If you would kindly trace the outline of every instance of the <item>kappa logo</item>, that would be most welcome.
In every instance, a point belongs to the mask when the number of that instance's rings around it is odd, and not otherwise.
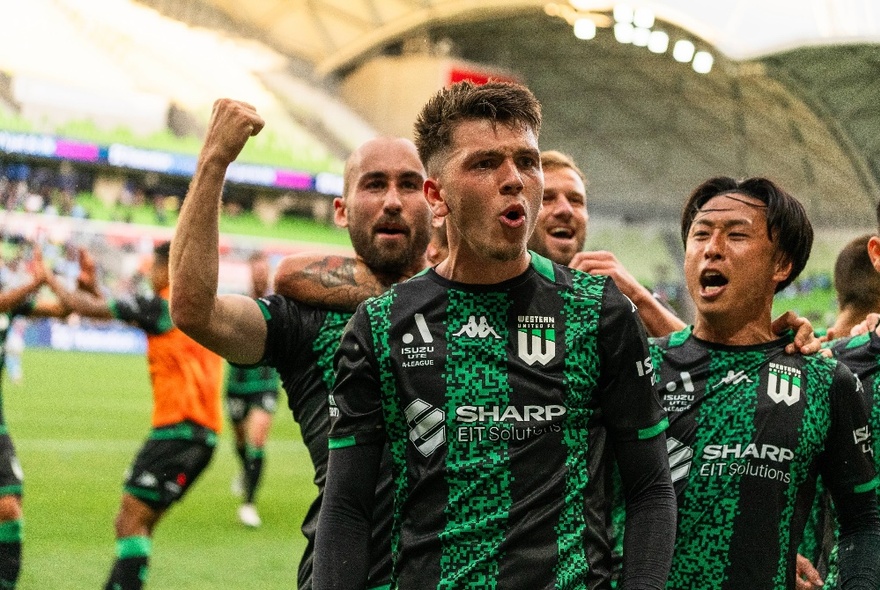
[[[423,456],[428,457],[446,442],[445,412],[434,407],[420,399],[416,399],[407,406],[404,412],[409,428],[409,438]]]
[[[466,334],[470,338],[486,338],[491,336],[497,339],[502,339],[493,328],[489,325],[485,316],[480,316],[478,321],[475,316],[471,315],[465,325],[461,327],[459,331],[452,335],[456,337]]]
[[[668,455],[672,482],[678,481],[687,477],[690,471],[694,453],[692,448],[685,445],[680,441],[672,437],[668,437],[666,443]]]
[[[768,396],[777,404],[783,402],[790,406],[799,401],[800,397],[802,377],[800,370],[789,366],[775,363],[770,363],[769,367],[767,391]]]
[[[736,371],[730,369],[725,377],[720,380],[714,387],[718,387],[724,385],[736,385],[743,382],[748,383],[753,383],[753,380],[747,376],[744,370]]]

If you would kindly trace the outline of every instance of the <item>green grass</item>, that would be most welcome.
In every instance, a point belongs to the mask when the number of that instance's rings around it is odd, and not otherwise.
[[[122,476],[149,431],[151,396],[145,359],[141,356],[83,353],[27,349],[24,356],[24,382],[16,386],[4,377],[3,394],[7,421],[25,472],[25,544],[19,590],[76,590],[102,587],[114,557],[113,520],[120,500]],[[229,484],[238,467],[228,426],[224,431],[212,462],[181,503],[173,507],[156,529],[148,588],[186,590],[229,588],[289,589],[295,587],[296,568],[305,543],[298,526],[316,490],[311,482],[313,469],[282,394],[267,448],[267,464],[258,504],[264,525],[256,530],[245,529],[236,520],[237,499],[230,495]]]

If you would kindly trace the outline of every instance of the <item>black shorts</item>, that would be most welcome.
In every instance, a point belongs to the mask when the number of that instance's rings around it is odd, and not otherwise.
[[[23,472],[20,464],[17,458],[13,442],[8,434],[0,434],[0,496],[11,495],[16,495],[21,496],[23,489]]]
[[[239,394],[227,393],[225,400],[227,412],[232,423],[237,424],[244,421],[251,409],[258,408],[270,414],[274,414],[277,407],[278,391],[273,390],[264,392],[249,394]]]
[[[214,451],[214,445],[201,441],[183,440],[179,439],[159,440],[150,439],[142,447],[129,470],[123,487],[126,492],[134,496],[155,510],[163,509],[180,500],[189,488],[209,463]]]

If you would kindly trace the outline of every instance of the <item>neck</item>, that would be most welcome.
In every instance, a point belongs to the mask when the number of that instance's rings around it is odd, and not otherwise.
[[[829,330],[833,332],[835,338],[845,337],[849,336],[853,327],[864,321],[868,314],[877,310],[880,306],[875,309],[859,309],[851,307],[841,309],[840,308],[834,324]]]
[[[766,313],[762,313],[760,317],[743,319],[732,315],[728,316],[709,316],[698,313],[694,323],[693,335],[703,340],[719,344],[738,346],[761,344],[779,338],[773,332],[771,326],[771,314],[768,308]]]
[[[521,256],[509,261],[487,260],[470,260],[459,253],[450,251],[449,256],[434,269],[439,275],[449,280],[466,284],[477,284],[486,285],[500,283],[518,276],[527,270],[532,257],[524,251]]]

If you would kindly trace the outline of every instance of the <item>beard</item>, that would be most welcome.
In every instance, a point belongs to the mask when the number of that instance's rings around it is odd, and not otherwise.
[[[409,232],[400,243],[388,243],[375,239],[375,235],[371,228],[349,226],[350,236],[355,251],[373,271],[391,275],[399,275],[411,270],[413,266],[424,254],[430,239],[429,226],[421,227],[409,226]]]

